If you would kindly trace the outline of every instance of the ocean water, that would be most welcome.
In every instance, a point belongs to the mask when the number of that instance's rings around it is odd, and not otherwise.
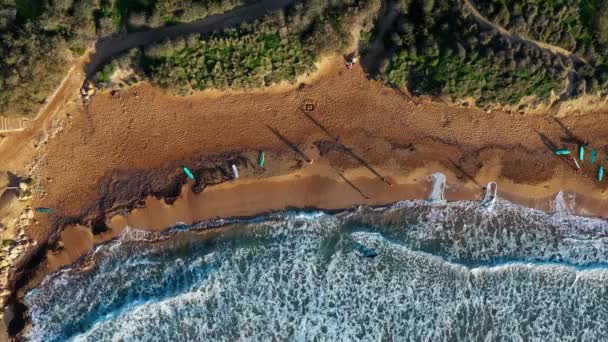
[[[53,274],[26,296],[32,327],[26,338],[34,341],[374,341],[608,341],[608,224],[604,220],[549,214],[515,205],[500,199],[491,208],[478,202],[409,201],[382,208],[362,207],[336,214],[317,212],[286,212],[249,219],[209,222],[196,226],[180,226],[167,233],[157,234],[128,230],[117,240],[97,248],[88,262]],[[205,234],[206,228],[223,225],[219,233]]]

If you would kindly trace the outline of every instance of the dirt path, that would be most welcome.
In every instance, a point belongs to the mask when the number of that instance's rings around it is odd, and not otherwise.
[[[242,22],[254,20],[270,12],[278,10],[291,4],[294,0],[263,0],[250,5],[241,7],[222,14],[210,16],[193,22],[132,33],[121,37],[114,37],[98,41],[95,46],[94,50],[90,50],[74,62],[72,66],[62,81],[53,93],[49,95],[47,102],[38,112],[34,119],[18,119],[4,120],[0,122],[0,133],[21,132],[35,121],[45,121],[46,117],[53,116],[69,96],[78,92],[86,77],[92,76],[100,65],[114,55],[138,46],[146,45],[162,39],[183,36],[194,33],[206,33],[237,25]],[[86,74],[81,73],[84,68]]]
[[[484,24],[491,27],[504,36],[506,36],[514,40],[517,40],[535,45],[540,48],[548,50],[556,54],[560,54],[577,60],[583,63],[588,64],[586,60],[561,47],[549,44],[524,37],[514,35],[504,28],[496,24],[488,19],[479,12],[476,7],[472,4],[470,0],[463,0],[466,7],[470,10],[472,15],[479,21]]]
[[[397,9],[397,5],[386,0],[382,1],[382,2],[381,15],[378,16],[376,27],[375,39],[369,47],[366,55],[362,60],[365,71],[366,69],[371,74],[378,74],[381,62],[392,53],[386,49],[383,39],[386,33],[392,26],[399,13]]]
[[[195,33],[207,33],[226,28],[235,26],[243,22],[252,21],[263,16],[268,13],[282,9],[290,4],[295,0],[262,0],[251,5],[240,7],[224,13],[207,17],[193,22],[132,33],[122,37],[115,37],[99,41],[96,45],[95,52],[86,68],[86,73],[89,78],[96,72],[100,65],[106,61],[112,56],[135,47],[144,46],[163,39],[184,36]]]
[[[69,94],[77,93],[84,82],[84,75],[82,71],[87,61],[91,51],[87,50],[84,54],[72,63],[72,67],[67,71],[66,75],[54,92],[47,97],[47,101],[39,110],[37,114],[33,119],[27,118],[0,118],[0,133],[8,133],[21,131],[31,126],[34,121],[44,121],[44,118],[54,115],[64,102]]]
[[[122,37],[115,37],[99,41],[94,48],[94,52],[88,51],[78,59],[74,63],[54,93],[49,96],[47,103],[39,111],[35,119],[29,120],[26,125],[20,123],[0,132],[5,135],[5,139],[0,139],[0,154],[3,158],[0,162],[0,170],[14,170],[23,165],[31,158],[34,152],[32,148],[34,137],[47,131],[55,115],[70,101],[78,101],[79,91],[85,79],[95,73],[100,64],[116,54],[135,47],[152,43],[167,38],[173,38],[194,33],[204,33],[235,26],[242,22],[255,20],[270,12],[278,10],[291,4],[294,0],[263,0],[250,5],[241,7],[225,13],[208,17],[189,23],[132,33]]]

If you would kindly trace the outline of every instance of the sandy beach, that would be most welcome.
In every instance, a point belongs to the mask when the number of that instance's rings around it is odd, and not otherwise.
[[[201,192],[193,192],[194,183],[190,181],[183,185],[179,196],[170,203],[153,196],[147,197],[140,206],[125,214],[110,215],[106,218],[107,230],[94,235],[89,227],[82,225],[71,225],[64,228],[58,241],[60,248],[48,251],[45,260],[40,266],[30,286],[36,285],[45,275],[71,264],[85,256],[94,246],[115,239],[126,227],[140,230],[161,231],[179,224],[189,224],[220,218],[249,217],[276,211],[294,209],[319,209],[333,211],[360,205],[385,205],[404,200],[428,199],[432,190],[433,181],[431,172],[441,172],[447,176],[445,195],[446,201],[469,200],[482,200],[486,191],[473,182],[463,181],[458,173],[439,164],[422,167],[401,176],[387,176],[388,184],[377,178],[370,178],[366,168],[357,168],[345,173],[344,177],[349,180],[350,184],[328,163],[322,161],[312,165],[307,165],[290,174],[259,179],[235,180],[207,187]],[[498,192],[499,197],[525,206],[548,212],[554,212],[557,193],[553,192],[564,184],[557,182],[539,190],[535,186],[505,182]],[[569,213],[584,216],[608,217],[608,209],[601,198],[578,195],[575,190],[560,190]],[[494,179],[491,171],[487,170],[488,175],[479,177],[480,184],[486,184]],[[520,195],[531,193],[535,195]]]
[[[22,146],[20,158],[0,159],[0,168],[22,173],[34,169],[37,176],[32,206],[53,208],[51,214],[36,213],[35,222],[27,228],[27,234],[39,242],[39,258],[13,282],[21,287],[20,296],[49,273],[72,263],[88,253],[94,245],[114,239],[126,227],[159,231],[180,223],[189,223],[221,217],[252,216],[262,213],[293,208],[339,209],[357,205],[381,205],[403,200],[428,198],[431,174],[441,172],[447,176],[446,200],[480,200],[487,182],[497,182],[499,196],[516,203],[550,212],[555,211],[555,199],[560,192],[570,212],[577,215],[608,217],[606,182],[596,181],[596,166],[587,161],[582,162],[582,172],[575,172],[571,159],[554,155],[555,148],[568,148],[574,152],[582,142],[597,149],[600,161],[606,157],[607,134],[598,123],[607,120],[607,112],[590,112],[555,118],[552,113],[529,115],[455,106],[419,98],[414,101],[407,95],[368,78],[358,66],[350,70],[345,69],[339,57],[327,60],[319,73],[293,86],[280,86],[267,91],[243,92],[206,92],[184,97],[170,96],[145,84],[127,90],[96,94],[85,108],[60,111],[52,122],[32,141],[16,134],[7,136],[0,144],[0,153]],[[189,180],[183,171],[184,165],[193,171],[197,181]],[[266,159],[264,169],[258,166],[259,151],[264,151]],[[239,180],[233,180],[232,164],[239,168]],[[26,131],[27,137],[36,136],[35,132]]]

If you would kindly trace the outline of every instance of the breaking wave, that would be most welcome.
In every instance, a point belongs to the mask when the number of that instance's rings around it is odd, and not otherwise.
[[[162,234],[128,230],[117,240],[97,248],[90,258],[96,261],[85,269],[77,266],[49,275],[40,286],[26,295],[33,327],[26,338],[35,341],[98,341],[121,340],[166,341],[219,340],[326,340],[331,341],[378,340],[448,341],[543,340],[608,340],[608,223],[602,220],[564,215],[550,215],[498,199],[492,211],[474,201],[447,202],[409,201],[382,208],[362,207],[336,214],[317,212],[286,212],[244,220],[212,221],[189,227],[181,226]],[[207,228],[220,226],[224,229],[211,233]]]

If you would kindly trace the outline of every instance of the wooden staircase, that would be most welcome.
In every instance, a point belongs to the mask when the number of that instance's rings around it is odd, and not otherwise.
[[[28,127],[30,123],[29,120],[20,118],[9,118],[0,116],[0,133],[4,132],[19,131],[24,129]]]

